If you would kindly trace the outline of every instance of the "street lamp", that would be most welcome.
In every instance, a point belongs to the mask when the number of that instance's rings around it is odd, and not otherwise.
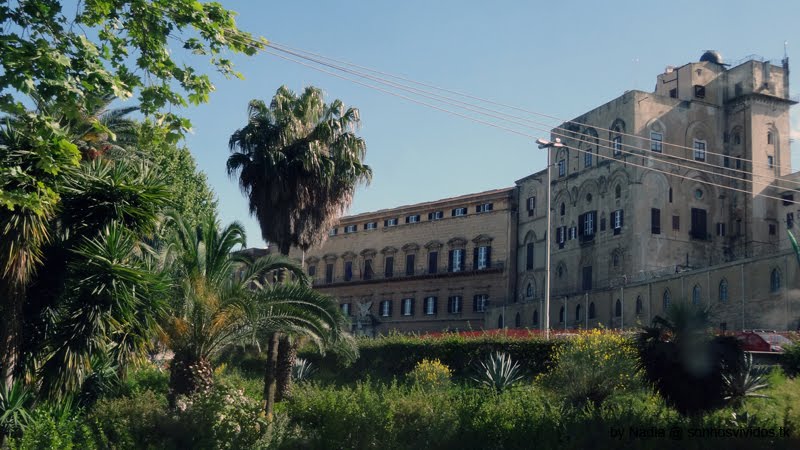
[[[558,137],[553,142],[540,138],[536,141],[539,149],[548,149],[547,153],[547,208],[546,212],[547,222],[547,227],[545,235],[546,239],[545,283],[544,288],[545,295],[544,304],[544,327],[546,340],[550,338],[550,263],[551,241],[551,167],[550,148],[563,148],[565,146]]]

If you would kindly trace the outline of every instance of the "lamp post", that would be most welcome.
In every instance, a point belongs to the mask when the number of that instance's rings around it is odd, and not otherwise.
[[[547,228],[545,233],[546,241],[545,281],[544,290],[545,294],[544,305],[544,327],[546,340],[550,338],[550,264],[551,242],[551,168],[550,148],[560,148],[565,147],[557,137],[553,142],[541,138],[536,141],[539,149],[547,149],[547,207],[546,214]]]

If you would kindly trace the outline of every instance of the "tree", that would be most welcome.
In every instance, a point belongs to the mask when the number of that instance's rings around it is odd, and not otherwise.
[[[175,355],[170,368],[170,387],[173,400],[178,395],[188,395],[211,386],[212,380],[211,362],[223,349],[248,339],[255,339],[259,330],[265,327],[286,327],[294,316],[281,307],[280,301],[309,302],[317,299],[316,294],[304,285],[299,285],[293,290],[277,290],[265,288],[261,281],[266,273],[280,269],[289,271],[301,279],[305,279],[301,269],[286,258],[274,256],[253,260],[234,251],[245,244],[245,232],[237,222],[222,228],[214,215],[209,215],[196,227],[188,220],[174,214],[171,218],[176,228],[173,244],[175,248],[174,262],[170,268],[174,289],[172,312],[165,325],[167,343]]]
[[[305,250],[324,241],[328,231],[350,204],[356,187],[371,180],[372,169],[363,163],[366,152],[366,144],[356,133],[361,118],[356,108],[347,108],[339,99],[326,106],[321,89],[308,86],[299,97],[283,85],[278,89],[269,106],[261,100],[252,100],[248,107],[248,124],[233,133],[229,141],[230,154],[227,164],[228,175],[238,175],[239,186],[248,199],[250,212],[259,222],[263,239],[276,244],[281,254],[287,255],[292,245]],[[270,385],[277,383],[275,374],[282,374],[280,387],[268,391],[288,392],[290,380],[289,374],[296,350],[286,337],[283,342],[282,364],[268,362],[264,379]],[[270,357],[278,354],[278,337],[272,336],[269,351]],[[272,399],[270,394],[267,413],[271,414]]]
[[[16,116],[13,124],[6,116],[0,144],[0,303],[0,375],[10,388],[20,354],[21,316],[28,284],[42,261],[41,249],[49,240],[47,225],[53,218],[59,203],[58,188],[65,172],[78,166],[81,156],[76,139],[71,139],[58,116],[74,121],[90,121],[93,131],[83,135],[98,138],[110,133],[110,126],[95,113],[104,109],[109,91],[119,100],[138,95],[142,113],[152,115],[178,135],[190,127],[189,121],[175,114],[160,112],[168,106],[182,106],[206,102],[213,87],[208,76],[200,73],[193,67],[176,63],[169,38],[174,38],[186,51],[210,57],[212,65],[226,76],[239,76],[223,53],[228,50],[252,55],[266,43],[237,29],[232,14],[216,3],[202,3],[196,0],[92,0],[78,3],[71,16],[57,0],[21,1],[0,4],[0,19],[4,32],[0,45],[0,113]],[[50,108],[46,111],[28,112],[26,106],[31,100]]]
[[[655,316],[650,327],[643,328],[638,335],[636,343],[640,358],[640,368],[647,379],[651,382],[667,403],[684,415],[692,416],[724,405],[724,375],[726,371],[736,372],[741,370],[742,352],[735,338],[728,336],[711,336],[710,331],[709,311],[683,302],[678,302],[670,306],[664,317]]]

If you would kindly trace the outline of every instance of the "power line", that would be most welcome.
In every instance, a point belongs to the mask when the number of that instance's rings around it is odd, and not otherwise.
[[[425,106],[450,114],[454,115],[479,123],[507,131],[536,140],[536,136],[520,131],[460,113],[425,102],[363,82],[337,74],[337,73],[317,67],[309,63],[303,62],[281,54],[268,51],[264,51],[268,54],[311,68],[314,70],[382,92]],[[695,181],[699,181],[694,178],[642,165],[627,161],[620,161],[612,157],[597,154],[598,159],[602,158],[639,168],[664,174],[673,177]],[[717,187],[723,189],[740,192],[751,195],[778,200],[794,204],[800,204],[800,201],[783,199],[783,198],[761,193],[755,193],[742,189],[718,184],[708,181],[700,181],[701,184]],[[584,154],[588,153],[595,154],[581,149],[575,148],[575,150]],[[769,183],[758,183],[764,186],[769,186]]]
[[[290,51],[278,50],[309,61],[347,73],[364,78],[430,99],[498,119],[504,120],[533,129],[550,132],[554,135],[570,139],[574,138],[567,134],[528,125],[517,120],[520,120],[542,126],[549,127],[549,125],[475,105],[427,91],[411,87],[331,64]],[[697,161],[679,156],[653,152],[629,144],[625,144],[620,146],[642,151],[643,155],[613,147],[599,144],[599,141],[612,142],[611,140],[601,139],[597,136],[575,132],[561,127],[557,127],[552,130],[562,130],[567,133],[581,135],[598,141],[597,148],[605,148],[624,154],[644,157],[648,159],[686,169],[743,182],[768,186],[772,183],[758,182],[754,181],[756,177],[772,180],[772,178],[752,173],[753,181],[737,176],[714,172],[693,166],[687,166],[662,159],[653,156],[657,155],[713,167],[717,169],[734,170],[745,175],[750,174],[747,171],[727,168],[702,161]],[[795,182],[791,180],[787,181],[800,185],[800,182]]]
[[[346,65],[411,83],[486,103],[511,109],[526,113],[559,121],[563,124],[574,124],[594,128],[593,125],[565,119],[550,115],[483,98],[418,81],[360,65],[314,53],[306,50],[290,47],[286,45],[273,42],[271,42],[267,45],[280,50],[280,48],[291,50]],[[773,168],[765,163],[757,163],[748,158],[732,156],[710,151],[706,151],[707,154],[725,157],[735,160],[749,162],[753,165],[757,165],[763,168]],[[653,143],[653,139],[644,137],[629,133],[620,132],[619,135],[632,137]],[[662,143],[663,145],[678,149],[695,150],[691,147],[672,143]],[[780,169],[782,165],[773,165],[773,167]]]

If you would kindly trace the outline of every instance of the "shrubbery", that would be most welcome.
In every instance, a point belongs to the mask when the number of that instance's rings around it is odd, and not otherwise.
[[[452,375],[452,371],[449,367],[442,363],[437,359],[432,360],[424,359],[418,362],[412,371],[408,373],[408,379],[414,384],[421,387],[438,387],[443,386],[449,383]]]
[[[793,345],[787,347],[783,356],[783,366],[786,374],[793,377],[800,375],[800,341],[796,341]]]

